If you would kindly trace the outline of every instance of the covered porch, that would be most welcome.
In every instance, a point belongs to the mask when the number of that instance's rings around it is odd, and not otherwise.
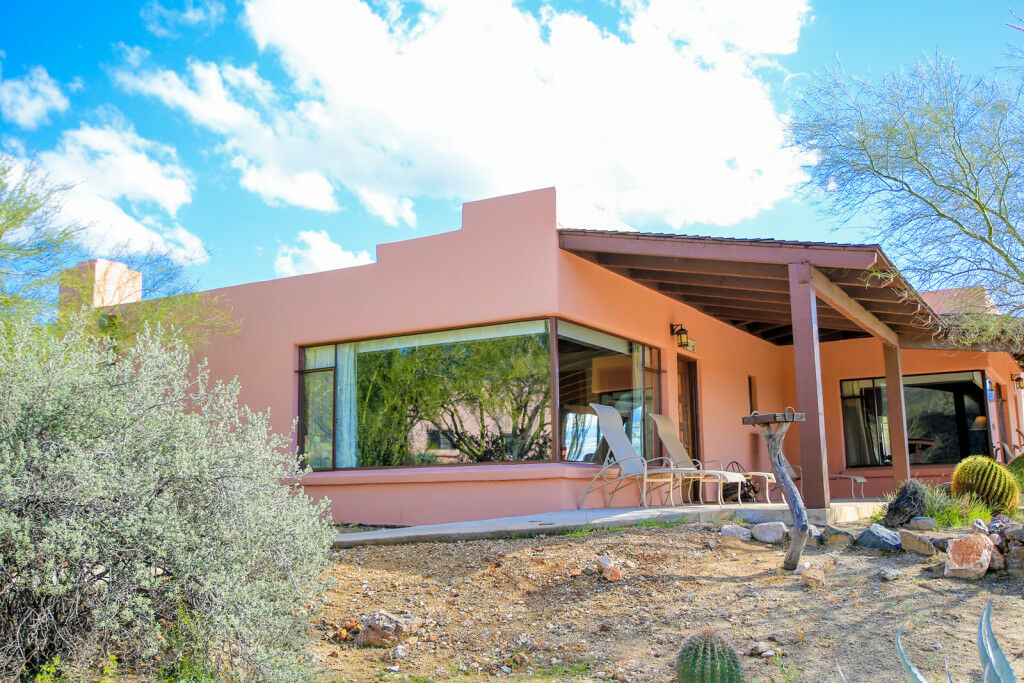
[[[902,279],[878,246],[732,239],[565,229],[559,231],[559,247],[590,262],[691,307],[711,317],[779,347],[792,346],[792,381],[793,407],[808,416],[787,442],[787,457],[800,465],[804,500],[809,509],[826,510],[832,507],[821,343],[861,339],[878,339],[887,393],[887,429],[892,481],[898,484],[911,476],[903,382],[903,349],[943,349],[942,342],[934,339],[940,318],[924,298]],[[781,410],[784,406],[764,405],[762,411]]]

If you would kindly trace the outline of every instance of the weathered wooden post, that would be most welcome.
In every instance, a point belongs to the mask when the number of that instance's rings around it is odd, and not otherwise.
[[[772,470],[777,482],[781,485],[784,498],[792,514],[795,523],[790,546],[783,563],[783,568],[790,571],[795,570],[798,564],[809,534],[809,523],[805,507],[799,490],[788,473],[789,469],[782,450],[782,442],[792,422],[805,422],[805,414],[795,412],[789,407],[785,412],[762,414],[756,412],[741,419],[744,425],[751,425],[760,427],[770,455]]]

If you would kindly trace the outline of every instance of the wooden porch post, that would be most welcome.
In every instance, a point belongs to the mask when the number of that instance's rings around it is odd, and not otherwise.
[[[889,442],[893,469],[894,489],[910,478],[910,467],[906,426],[906,421],[900,352],[899,347],[883,343],[884,365],[885,371]]]
[[[821,378],[820,349],[819,351],[816,293],[811,268],[808,263],[792,263],[788,265],[790,302],[793,336],[794,367],[797,399],[797,411],[806,415],[806,421],[799,426],[799,436],[801,459],[801,487],[806,507],[810,509],[827,509],[830,505],[830,500]]]

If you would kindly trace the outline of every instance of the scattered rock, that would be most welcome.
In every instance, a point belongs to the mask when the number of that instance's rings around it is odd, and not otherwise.
[[[908,480],[900,487],[892,501],[888,503],[882,525],[889,528],[895,528],[903,525],[913,518],[924,514],[925,508],[925,489],[922,484],[914,480]]]
[[[812,566],[807,562],[800,562],[794,570],[793,573],[797,575],[801,574]]]
[[[781,522],[763,522],[755,525],[750,533],[757,540],[766,543],[777,543],[783,541],[786,537],[788,533],[787,526]]]
[[[899,537],[901,545],[904,550],[926,556],[936,555],[937,550],[931,540],[927,537],[906,529],[899,530]]]
[[[944,573],[946,577],[973,579],[981,578],[989,568],[994,547],[987,535],[981,534],[971,534],[960,538],[950,539],[947,549],[947,555]]]
[[[805,585],[814,588],[818,588],[825,587],[827,584],[825,573],[823,569],[815,567],[809,567],[800,574],[801,582]]]
[[[568,573],[570,577],[576,577],[582,575],[582,571],[579,567],[575,567],[570,569]]]
[[[1024,542],[1024,525],[1018,524],[1008,525],[1004,530],[1003,535],[1008,539]]]
[[[873,523],[856,538],[856,544],[866,548],[893,551],[897,551],[901,550],[900,537],[898,533],[886,528],[879,524]]]
[[[989,535],[988,526],[983,520],[979,519],[974,519],[971,524],[972,530],[982,534]]]
[[[400,645],[395,648],[394,655],[394,659],[402,659],[405,657],[406,653],[403,647]]]
[[[992,549],[992,555],[990,561],[989,568],[995,570],[1000,570],[1005,569],[1005,559],[998,549]]]
[[[355,640],[358,645],[366,647],[379,647],[388,646],[400,641],[414,632],[421,627],[423,623],[422,619],[411,617],[400,617],[389,613],[383,610],[376,610],[361,619],[361,628]]]
[[[609,566],[602,570],[602,576],[606,581],[613,582],[621,581],[624,577],[623,571],[619,568],[615,566]]]
[[[752,540],[752,532],[747,528],[739,525],[731,524],[722,525],[720,532],[722,536],[732,537],[742,540]]]
[[[933,545],[938,551],[943,552],[947,551],[949,539],[944,537],[933,537],[930,539]]]
[[[603,556],[598,557],[597,562],[600,570],[604,570],[614,566],[615,564],[614,560],[610,556],[606,555],[601,555]]]
[[[901,577],[901,571],[891,567],[881,567],[876,574],[882,581],[894,581]]]
[[[775,658],[776,652],[773,650],[767,650],[763,652],[762,652],[760,656],[765,659]]]
[[[751,647],[747,653],[751,656],[761,656],[765,652],[771,650],[772,646],[768,643],[764,641],[758,641],[753,643]]]
[[[907,525],[908,529],[922,531],[929,531],[934,529],[937,525],[937,519],[930,517],[919,516],[911,518]]]
[[[845,547],[850,545],[855,542],[855,537],[851,533],[835,527],[828,525],[822,530],[820,537],[823,545],[830,547]]]
[[[706,544],[709,550],[714,550],[717,546],[717,541],[713,538],[709,539],[708,538],[707,544]]]
[[[1016,546],[1009,549],[1004,557],[1004,562],[1006,570],[1011,574],[1018,577],[1024,576],[1024,546]]]

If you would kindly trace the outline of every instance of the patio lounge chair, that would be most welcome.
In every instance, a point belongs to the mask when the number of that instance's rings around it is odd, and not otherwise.
[[[829,473],[829,480],[838,479],[845,479],[850,481],[851,491],[851,498],[857,498],[854,488],[856,484],[860,484],[860,497],[865,498],[864,487],[866,483],[866,478],[856,475],[833,474]],[[784,464],[786,468],[786,472],[794,482],[801,480],[802,474],[802,469],[798,466],[793,466],[784,460]],[[802,493],[802,480],[800,486]],[[774,488],[779,488],[777,483]]]
[[[603,442],[607,445],[607,454],[602,467],[585,489],[578,506],[581,509],[588,494],[607,486],[615,485],[609,497],[609,504],[617,491],[634,483],[639,487],[642,507],[648,507],[648,493],[665,486],[669,487],[669,502],[674,505],[674,489],[678,478],[693,477],[699,476],[700,472],[693,469],[686,469],[651,467],[647,461],[637,454],[625,432],[619,412],[614,407],[591,403],[590,405],[597,415]]]
[[[670,459],[660,458],[668,466],[693,473],[687,478],[680,477],[680,486],[683,480],[688,479],[702,483],[706,481],[710,481],[718,484],[718,493],[717,497],[719,505],[724,505],[723,496],[724,483],[736,483],[742,485],[746,480],[744,474],[721,469],[711,470],[705,469],[704,466],[715,461],[705,463],[692,459],[678,436],[675,425],[667,416],[651,413],[649,416],[663,445],[668,453]],[[742,505],[741,495],[737,501]]]
[[[770,494],[771,487],[776,481],[774,473],[770,472],[751,472],[746,470],[739,462],[734,460],[729,463],[725,469],[729,471],[742,473],[750,482],[757,478],[763,478],[764,484],[765,502],[771,503]],[[742,495],[742,487],[737,494],[740,498]]]

